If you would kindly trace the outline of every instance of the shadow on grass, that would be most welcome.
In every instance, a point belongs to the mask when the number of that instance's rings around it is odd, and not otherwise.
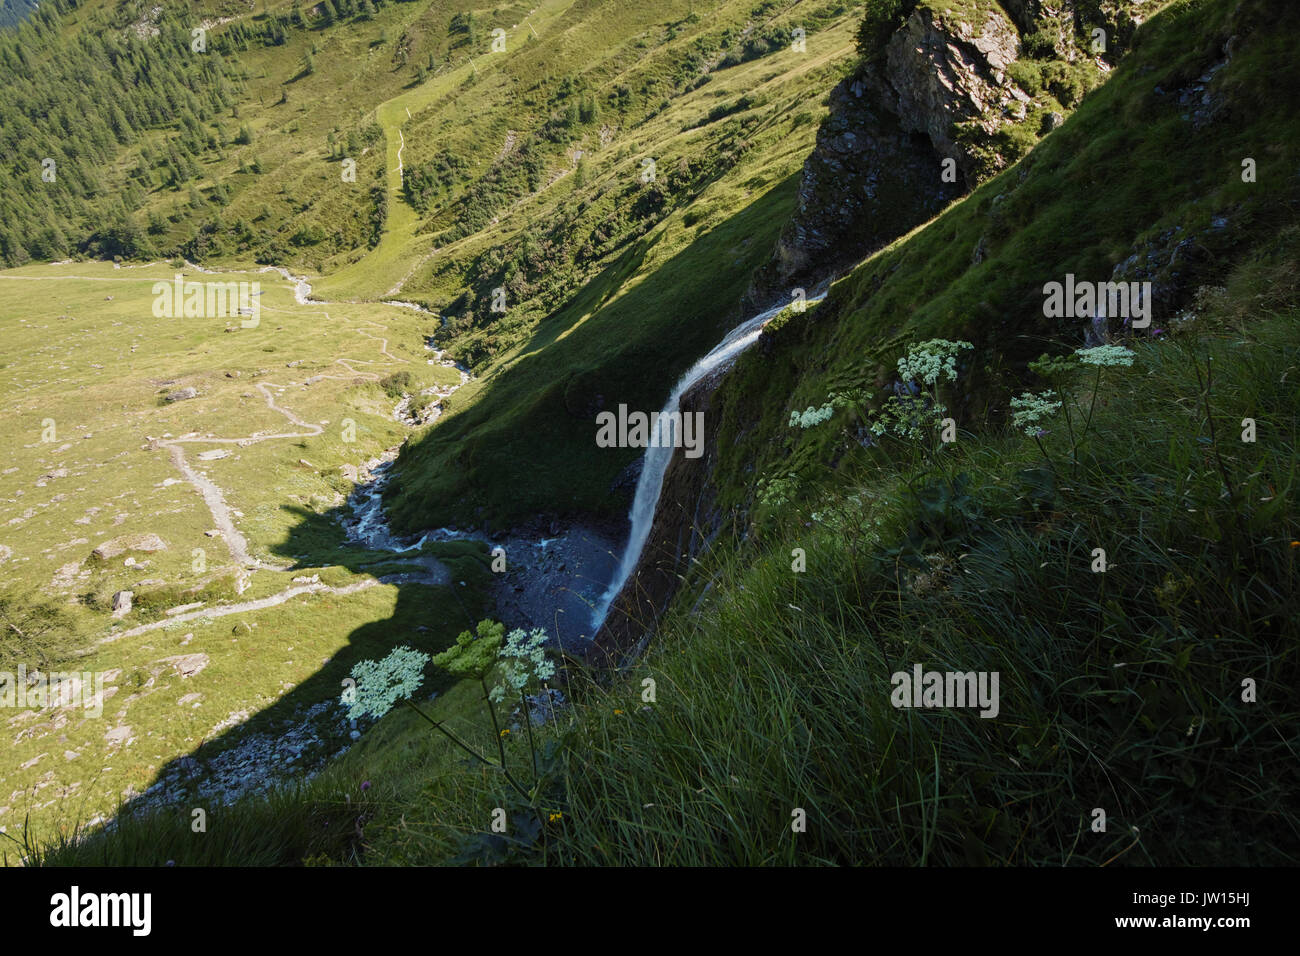
[[[453,644],[456,636],[488,614],[489,555],[486,544],[469,541],[434,544],[407,555],[369,549],[347,542],[340,519],[351,511],[346,504],[322,513],[291,506],[297,520],[275,554],[296,559],[291,572],[315,573],[326,586],[394,586],[398,590],[391,615],[358,626],[320,668],[270,704],[250,715],[233,715],[233,722],[189,753],[165,763],[146,792],[124,802],[102,830],[83,830],[80,843],[48,846],[36,856],[44,864],[166,865],[169,859],[181,864],[299,864],[314,851],[335,857],[345,853],[351,837],[335,817],[357,816],[349,801],[310,801],[297,807],[304,819],[286,819],[296,811],[287,793],[313,776],[329,759],[353,743],[352,733],[366,728],[346,719],[343,683],[359,660],[384,658],[395,646],[406,645],[432,655]],[[355,593],[322,593],[291,598],[284,606],[306,601],[315,604],[310,620],[317,621],[355,598]],[[257,794],[272,796],[270,803],[244,801],[235,819],[240,832],[211,839],[210,833],[228,822],[221,819],[227,798]],[[209,633],[217,641],[227,621],[234,637],[257,640],[242,614],[218,618]],[[453,681],[430,668],[418,695],[422,699],[445,691]],[[194,833],[190,824],[196,808],[206,813],[208,832]],[[266,817],[258,826],[249,831],[250,821]],[[272,794],[267,784],[290,791]]]
[[[740,305],[754,271],[765,261],[794,200],[798,177],[796,173],[713,228],[700,227],[695,238],[640,281],[632,283],[653,251],[653,240],[639,240],[560,309],[539,322],[512,365],[492,377],[474,405],[409,444],[395,468],[389,501],[393,526],[405,532],[446,524],[498,527],[516,524],[530,516],[584,514],[619,520],[627,506],[609,490],[619,474],[639,454],[633,449],[594,449],[595,414],[625,404],[631,409],[658,411],[676,379],[742,318]]]
[[[632,287],[658,239],[641,239],[534,331],[517,364],[486,383],[475,407],[446,421],[402,452],[407,485],[396,497],[397,475],[385,492],[386,503],[404,500],[408,526],[436,526],[431,518],[485,499],[473,484],[491,475],[492,490],[511,507],[491,509],[498,521],[569,513],[623,518],[629,501],[609,488],[636,450],[593,450],[595,411],[622,403],[635,408],[658,409],[675,379],[739,320],[740,300],[753,271],[764,260],[794,198],[797,177],[792,177],[711,230],[701,227],[693,241]],[[348,542],[340,519],[352,512],[346,504],[323,513],[292,507],[296,521],[274,554],[294,560],[293,571],[317,573],[326,586],[349,587],[373,578],[398,589],[392,614],[352,629],[344,645],[310,676],[255,713],[231,715],[229,726],[163,767],[145,792],[125,802],[103,830],[86,832],[80,841],[49,846],[34,862],[133,865],[252,863],[294,865],[318,853],[334,859],[347,856],[356,842],[357,806],[311,795],[305,804],[276,791],[266,800],[241,801],[238,812],[220,822],[225,796],[266,792],[263,783],[303,783],[353,740],[340,695],[354,665],[404,644],[433,655],[453,643],[457,634],[499,610],[489,606],[490,560],[486,544],[465,541],[436,544],[405,554],[365,549]],[[355,593],[321,593],[289,599],[315,603],[313,620],[356,599]],[[450,681],[431,672],[417,696],[445,691]],[[210,818],[207,833],[192,833],[192,811],[203,808]],[[229,615],[233,635],[257,639],[240,615]],[[419,472],[450,467],[456,472],[412,479]],[[429,576],[440,564],[445,572],[435,584]]]

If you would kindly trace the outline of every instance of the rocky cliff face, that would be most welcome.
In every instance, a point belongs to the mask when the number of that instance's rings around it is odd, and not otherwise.
[[[869,57],[830,93],[830,111],[803,171],[796,212],[782,236],[772,261],[755,281],[757,299],[814,281],[858,260],[934,216],[945,205],[1023,155],[1041,135],[1051,131],[1087,88],[1096,83],[1127,44],[1135,23],[1128,0],[1007,0],[1003,3],[935,0],[918,3],[878,53]],[[1100,50],[1093,29],[1104,31]]]
[[[1019,158],[1041,136],[1057,126],[1086,89],[1098,82],[1127,44],[1136,21],[1130,14],[1131,0],[919,0],[878,50],[829,94],[830,110],[803,170],[797,207],[768,265],[757,275],[749,298],[757,303],[785,297],[794,285],[809,288],[933,217],[947,204]],[[693,559],[715,537],[727,518],[717,508],[713,480],[717,446],[706,440],[705,455],[692,461],[677,453],[667,471],[652,531],[636,571],[612,606],[595,642],[596,656],[616,663],[639,652]],[[683,398],[682,411],[704,411],[708,415],[717,379],[700,383]],[[1106,51],[1092,49],[1093,28],[1105,31]]]

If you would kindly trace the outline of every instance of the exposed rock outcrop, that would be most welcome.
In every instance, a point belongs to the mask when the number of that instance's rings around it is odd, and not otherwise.
[[[112,614],[113,618],[120,618],[131,612],[133,605],[134,592],[127,590],[123,590],[115,593],[112,597]]]
[[[804,165],[796,212],[780,239],[768,277],[776,284],[788,284],[858,259],[936,214],[944,205],[964,193],[974,181],[977,163],[957,139],[957,123],[973,121],[988,135],[1024,116],[1032,97],[1009,79],[1006,71],[1017,55],[1020,39],[1013,22],[996,8],[985,9],[977,22],[940,15],[925,5],[917,7],[888,41],[881,56],[864,63],[829,94],[830,111],[819,132],[816,147]]]
[[[149,553],[165,550],[167,546],[161,537],[153,533],[142,533],[121,536],[105,541],[92,551],[92,556],[97,559],[105,560],[114,558],[128,551],[139,551]]]
[[[1127,44],[1136,21],[1129,11],[1131,0],[1078,0],[954,3],[949,0],[922,0],[875,55],[867,58],[829,94],[830,111],[819,132],[816,147],[804,165],[795,213],[783,233],[772,260],[755,281],[754,296],[759,301],[820,279],[863,257],[937,214],[948,203],[1019,158],[1040,137],[1060,125],[1062,102],[1068,108],[1087,86],[1086,77],[1104,72]],[[1012,65],[1031,56],[1035,62],[1019,72]],[[1093,38],[1094,28],[1104,31],[1099,46]],[[1012,74],[1027,78],[1025,89]]]

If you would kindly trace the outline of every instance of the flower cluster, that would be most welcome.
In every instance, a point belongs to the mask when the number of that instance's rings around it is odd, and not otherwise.
[[[1012,421],[1014,427],[1022,430],[1031,437],[1038,437],[1045,433],[1039,423],[1049,418],[1062,408],[1062,402],[1058,400],[1055,392],[1048,390],[1036,395],[1027,391],[1018,397],[1011,399]]]
[[[489,696],[492,701],[498,703],[504,700],[507,690],[514,696],[533,681],[544,682],[553,677],[556,671],[555,664],[546,657],[545,645],[547,641],[547,632],[537,627],[527,634],[521,629],[516,629],[509,634],[500,652],[502,672],[502,682],[492,689]]]
[[[893,395],[888,398],[869,427],[872,433],[879,438],[888,432],[900,438],[915,440],[925,436],[943,420],[947,408],[926,396],[918,397]]]
[[[974,349],[970,342],[933,339],[912,347],[904,357],[899,359],[897,365],[900,378],[903,382],[917,382],[932,386],[936,385],[940,379],[950,382],[957,378],[956,362],[960,351]]]
[[[797,427],[805,429],[818,425],[830,419],[834,413],[834,406],[829,402],[819,407],[810,407],[801,413],[796,410],[791,411],[789,423],[789,427]]]
[[[405,646],[395,648],[385,659],[377,661],[366,660],[357,663],[350,672],[356,686],[352,691],[348,719],[355,719],[368,715],[379,718],[388,713],[399,700],[410,698],[422,684],[424,668],[430,660],[429,656]],[[345,692],[345,702],[349,702],[349,695]]]
[[[1133,365],[1135,353],[1123,346],[1111,345],[1102,345],[1089,348],[1077,349],[1075,353],[1083,364],[1099,367],[1129,367]]]
[[[786,475],[760,479],[757,488],[757,499],[764,507],[775,508],[787,504],[798,491],[799,481],[797,474],[792,473]]]

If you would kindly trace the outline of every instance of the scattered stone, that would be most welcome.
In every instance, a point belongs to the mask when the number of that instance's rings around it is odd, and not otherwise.
[[[167,394],[164,399],[169,403],[191,399],[197,397],[198,393],[196,388],[190,386]]]
[[[208,451],[202,452],[197,455],[198,460],[206,461],[222,459],[228,457],[230,453],[228,449],[214,449]]]
[[[93,550],[92,555],[101,560],[114,558],[128,551],[140,551],[148,553],[165,550],[168,546],[157,534],[149,533],[138,534],[121,536],[104,542]]]
[[[170,664],[178,675],[184,679],[192,677],[202,672],[209,665],[209,658],[207,654],[197,653],[199,654],[181,655],[161,659],[156,663],[163,663]]]
[[[132,610],[134,593],[129,590],[123,590],[115,593],[112,598],[112,617],[116,619],[122,618]]]

